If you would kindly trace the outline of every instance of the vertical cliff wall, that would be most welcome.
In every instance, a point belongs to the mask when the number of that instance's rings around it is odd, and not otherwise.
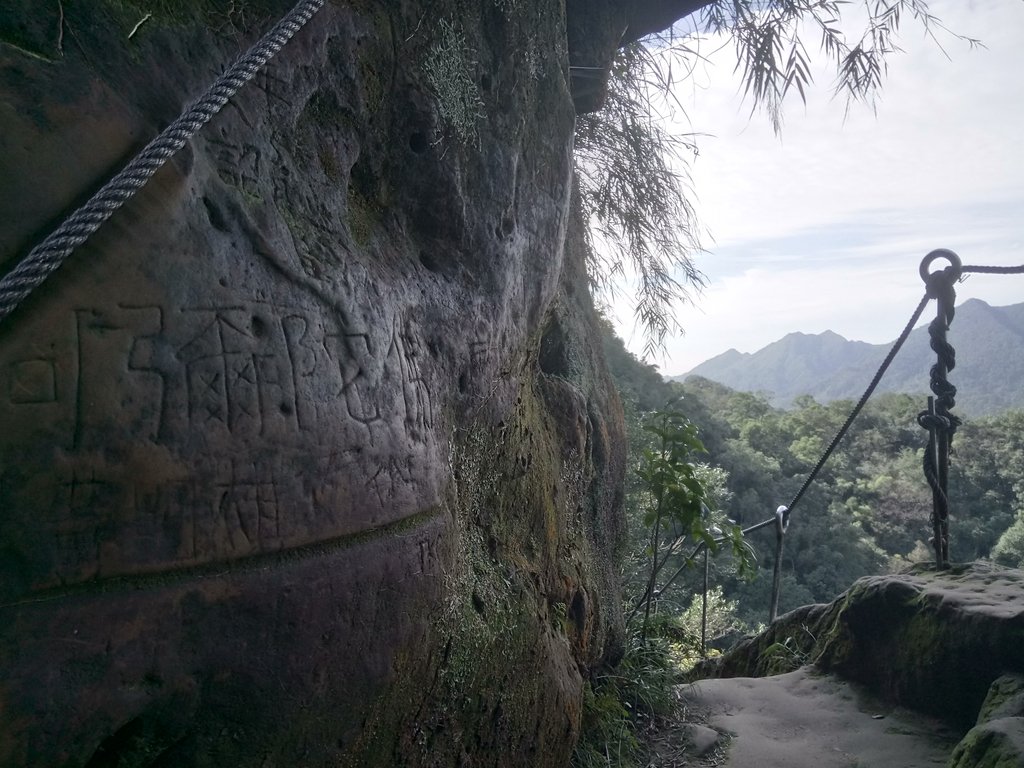
[[[0,765],[76,766],[565,765],[577,731],[583,674],[618,651],[622,627],[612,557],[621,536],[622,413],[593,339],[579,222],[571,217],[573,114],[564,9],[550,0],[485,0],[481,3],[339,0],[325,8],[167,167],[0,327]],[[13,1],[0,12],[0,266],[4,271],[197,96],[289,2]]]

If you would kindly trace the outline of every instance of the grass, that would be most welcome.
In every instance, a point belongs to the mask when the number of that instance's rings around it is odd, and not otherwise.
[[[663,638],[655,637],[644,640],[634,633],[628,638],[624,657],[616,667],[596,675],[585,685],[581,736],[573,755],[572,768],[634,768],[640,765],[644,753],[639,734],[658,718],[669,714],[676,708],[672,687],[681,681],[680,671],[673,660],[670,643]]]

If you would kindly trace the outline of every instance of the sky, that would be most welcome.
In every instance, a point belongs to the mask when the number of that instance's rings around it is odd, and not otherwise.
[[[696,263],[709,283],[693,304],[675,308],[686,334],[669,338],[664,353],[651,359],[665,375],[677,375],[731,348],[752,353],[791,332],[818,333],[830,329],[849,339],[881,344],[896,339],[925,291],[918,271],[922,258],[934,248],[952,248],[966,264],[1024,265],[1024,2],[1020,0],[931,0],[930,9],[952,30],[982,40],[977,49],[940,32],[940,47],[907,18],[899,42],[904,52],[893,55],[876,110],[832,96],[833,75],[822,68],[803,105],[798,98],[788,104],[781,136],[774,135],[769,120],[744,101],[732,51],[718,41],[703,40],[701,50],[708,58],[678,92],[699,148],[691,170],[696,209],[706,233]],[[958,303],[973,297],[995,306],[1024,302],[1024,276],[973,275],[957,286]],[[643,349],[643,335],[634,325],[627,286],[610,309],[620,335],[638,356]],[[924,322],[934,316],[934,303],[925,311]]]

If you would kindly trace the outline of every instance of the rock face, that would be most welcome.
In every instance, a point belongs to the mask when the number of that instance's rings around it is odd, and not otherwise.
[[[330,2],[234,101],[0,328],[0,766],[565,765],[577,731],[583,674],[620,651],[622,625],[612,558],[619,541],[623,445],[621,408],[594,345],[579,223],[572,218],[571,148],[574,116],[568,76],[567,21],[558,2],[498,0],[475,3]],[[269,22],[289,9],[282,1],[154,3],[129,0],[47,4],[17,0],[0,11],[0,265],[6,270],[206,87]]]
[[[905,574],[862,578],[832,604],[808,606],[781,617],[761,635],[746,641],[717,662],[697,672],[702,676],[759,676],[780,673],[807,663],[865,685],[883,698],[934,716],[963,732],[972,729],[956,751],[950,764],[958,768],[979,765],[1003,765],[1004,755],[1016,755],[1005,765],[1018,765],[1024,740],[1024,690],[1019,682],[1024,671],[1024,572],[978,563],[938,572],[924,568]]]
[[[977,718],[977,725],[970,730],[954,751],[949,762],[949,768],[973,768],[977,766],[1013,767],[1024,765],[1024,675],[1004,675],[993,682]]]

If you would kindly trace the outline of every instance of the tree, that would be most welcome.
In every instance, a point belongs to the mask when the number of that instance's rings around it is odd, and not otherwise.
[[[1002,535],[993,549],[993,559],[1000,564],[1018,568],[1024,568],[1024,507],[1017,514],[1015,521]]]
[[[643,620],[641,636],[646,636],[652,608],[661,595],[674,583],[684,568],[690,566],[701,547],[717,554],[723,542],[728,542],[742,571],[753,565],[752,551],[743,538],[739,527],[712,511],[710,505],[716,504],[711,492],[715,485],[724,481],[725,474],[694,463],[693,455],[705,452],[695,427],[678,411],[654,413],[643,428],[655,437],[655,445],[644,450],[636,473],[648,498],[643,506],[643,523],[648,533],[646,585],[630,616],[634,616],[642,610]],[[679,563],[676,568],[666,568],[671,563]]]
[[[845,97],[847,108],[857,100],[871,105],[883,84],[888,58],[899,49],[896,39],[907,18],[933,36],[942,31],[973,45],[978,41],[950,33],[929,10],[928,0],[878,0],[863,3],[864,22],[849,32],[844,29],[844,10],[853,5],[843,0],[650,0],[630,5],[623,43],[611,63],[611,77],[603,110],[578,117],[576,159],[584,215],[590,223],[590,279],[607,298],[616,278],[631,270],[638,280],[633,310],[644,331],[645,355],[663,347],[666,334],[681,330],[674,318],[673,304],[693,299],[705,282],[692,257],[701,249],[700,226],[691,205],[687,159],[696,151],[691,134],[670,133],[665,118],[682,106],[674,97],[674,87],[687,78],[699,56],[697,33],[725,34],[733,39],[751,110],[764,110],[776,132],[782,129],[784,103],[795,93],[802,101],[812,83],[811,56],[803,38],[808,33],[817,38],[819,51],[835,69],[835,91]],[[693,14],[694,35],[682,35],[673,22]]]
[[[808,603],[831,601],[858,577],[933,559],[928,545],[932,499],[922,469],[926,432],[917,424],[922,398],[886,393],[870,400],[794,512],[783,552],[781,606],[783,611]],[[822,405],[807,397],[791,410],[774,409],[762,395],[734,391],[702,378],[657,385],[651,368],[620,346],[613,374],[624,388],[654,402],[667,393],[675,393],[672,407],[683,411],[708,452],[688,455],[689,471],[702,485],[706,506],[745,527],[772,517],[774,510],[793,496],[853,405],[847,400]],[[1008,412],[997,416],[964,421],[954,440],[950,483],[952,552],[958,561],[985,557],[1013,567],[1024,562],[1024,412]],[[652,558],[651,529],[643,520],[657,507],[642,457],[661,448],[660,436],[642,427],[643,416],[633,400],[627,402],[631,461],[637,470],[628,475],[626,507],[631,526],[633,554],[625,583],[627,597],[642,595],[649,584],[652,566],[660,569],[655,594],[660,594],[659,620],[668,613],[675,621],[687,604],[677,596],[701,591],[701,569],[683,569],[675,592],[667,593],[660,587],[684,564],[693,547]],[[711,563],[711,585],[720,585],[725,602],[736,605],[736,616],[750,626],[766,620],[776,549],[771,528],[750,534],[749,540],[762,557],[755,580],[740,579],[726,552]],[[679,542],[670,534],[661,538],[662,544]]]

